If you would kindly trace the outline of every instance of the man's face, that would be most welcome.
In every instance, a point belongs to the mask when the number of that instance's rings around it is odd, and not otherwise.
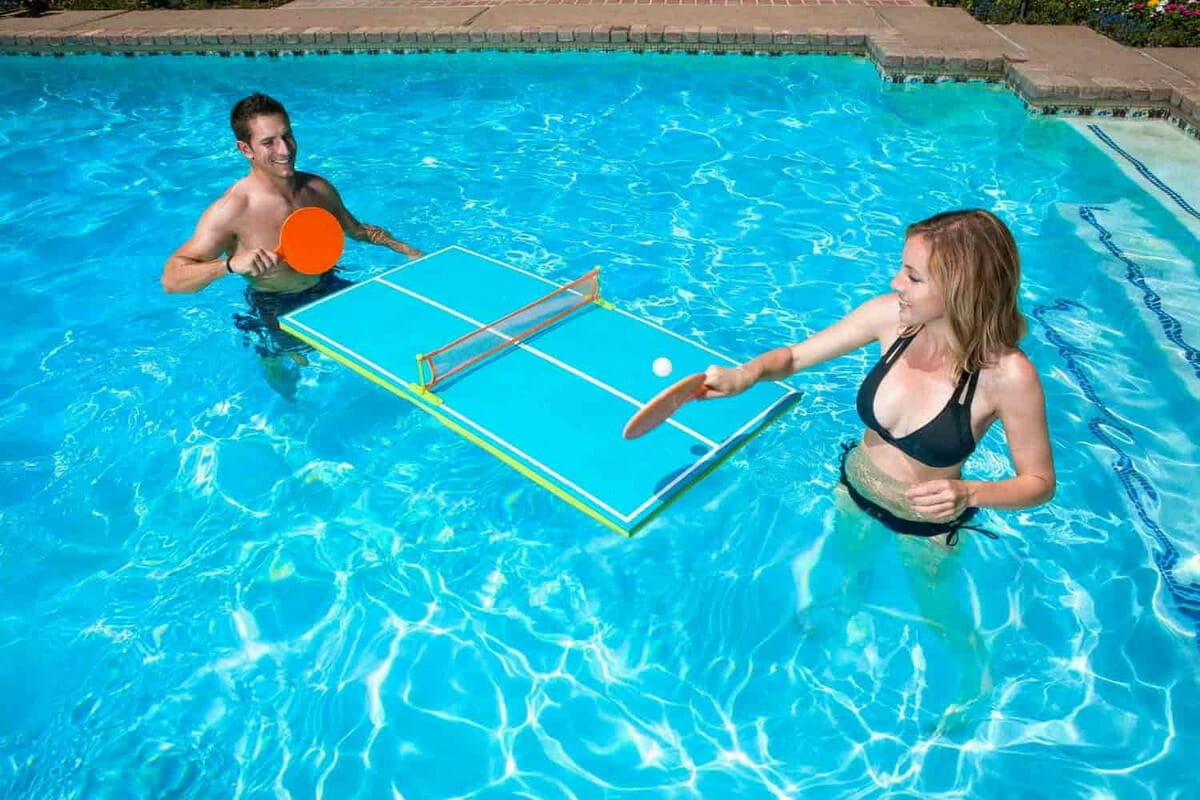
[[[278,114],[266,114],[251,118],[249,122],[251,134],[249,143],[238,141],[237,145],[240,152],[250,160],[254,166],[272,176],[285,177],[294,176],[297,147],[287,116]]]

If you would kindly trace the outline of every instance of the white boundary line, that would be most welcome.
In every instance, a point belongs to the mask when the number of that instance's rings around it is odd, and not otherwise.
[[[301,311],[307,311],[335,298],[361,288],[369,284],[379,281],[388,275],[408,267],[424,259],[444,253],[451,250],[466,250],[463,248],[453,245],[421,257],[407,264],[401,265],[379,275],[356,282],[345,288],[305,305],[293,312],[283,315],[282,318],[294,322],[292,314]]]
[[[775,381],[788,392],[750,420],[719,444],[669,419],[669,423],[710,446],[710,451],[681,473],[665,487],[655,493],[628,515],[624,515],[473,421],[444,404],[439,408],[535,466],[624,522],[629,523],[685,479],[714,459],[720,457],[732,442],[782,405],[800,393],[787,383]],[[387,280],[388,276],[409,268],[426,259],[451,251],[461,251],[560,289],[564,284],[458,245],[451,245],[360,282],[305,306],[294,313],[312,308],[335,297],[374,282],[378,282],[428,303],[479,327],[487,326]],[[285,317],[289,322],[334,346],[404,387],[406,382],[341,344],[323,335],[295,319],[290,312]],[[647,325],[730,363],[738,363],[728,356],[623,309],[613,306],[614,310],[633,320]],[[615,389],[523,343],[516,344],[639,407],[640,403]]]
[[[645,406],[634,398],[582,371],[524,342],[516,341],[514,346],[524,350],[640,409]],[[500,337],[510,341],[514,338],[506,334],[436,301],[385,279],[380,278],[379,282],[468,323],[479,329],[488,329]],[[670,418],[666,422],[711,448],[718,447],[717,443]]]
[[[783,403],[790,402],[797,393],[791,391],[769,406],[731,435],[715,449],[711,451],[678,476],[662,489],[655,493],[631,513],[631,518],[637,517],[656,501],[668,493],[677,485],[708,462],[723,455],[728,446],[744,433],[752,428],[765,417],[772,413]]]
[[[614,310],[630,318],[654,328],[675,338],[679,339],[727,362],[737,364],[735,360],[724,354],[711,349],[704,345],[686,338],[655,323],[613,305]],[[558,286],[553,280],[505,263],[484,255],[459,247],[466,252],[512,270],[552,285]]]
[[[351,356],[363,364],[370,367],[381,375],[393,381],[399,386],[407,385],[403,379],[353,350],[321,333],[304,323],[294,319],[288,319],[289,324],[302,329],[315,338],[319,339]]]
[[[395,287],[385,280],[388,276],[412,267],[421,261],[451,251],[458,251],[490,262],[544,283],[555,288],[561,288],[565,285],[548,278],[458,245],[450,245],[406,264],[400,265],[385,272],[357,283],[338,292],[309,304],[304,308],[309,308],[319,305],[335,296],[373,282],[382,282]],[[640,323],[651,327],[661,332],[695,347],[719,359],[731,364],[740,363],[729,356],[666,328],[661,325],[617,306],[613,305],[612,310]],[[798,390],[783,381],[774,381],[794,393]]]
[[[632,519],[632,515],[624,515],[584,489],[530,456],[509,442],[444,403],[434,409],[439,412],[445,412],[482,434],[505,449],[523,459],[528,463],[595,504],[626,524]],[[395,382],[398,388],[403,389],[406,384],[402,379],[350,348],[324,335],[305,324],[293,319],[288,321],[316,338],[320,339],[361,363],[368,366]]]
[[[614,305],[613,310],[629,318],[646,325],[704,351],[728,363],[739,364],[736,360],[727,355],[666,328],[652,321]],[[494,263],[505,268],[522,274],[556,287],[563,285],[558,283],[553,280],[529,271],[506,263],[486,255],[480,254],[458,245],[453,245],[438,252],[454,249]],[[794,388],[780,380],[774,382],[796,393]]]

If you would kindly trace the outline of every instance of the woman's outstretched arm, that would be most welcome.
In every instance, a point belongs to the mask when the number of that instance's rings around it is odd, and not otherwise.
[[[739,394],[761,380],[780,380],[804,369],[820,364],[857,349],[879,338],[881,331],[894,329],[898,322],[898,302],[895,294],[888,294],[866,301],[839,321],[798,343],[773,349],[735,368],[712,366],[706,371],[706,392],[704,398],[724,397]]]

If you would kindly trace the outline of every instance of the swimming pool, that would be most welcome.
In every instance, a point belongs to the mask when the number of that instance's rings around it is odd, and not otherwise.
[[[1082,134],[1058,121],[1028,116],[1012,94],[986,85],[885,86],[867,62],[850,58],[488,54],[256,58],[0,58],[0,231],[10,254],[0,316],[9,335],[0,355],[0,553],[4,602],[0,692],[0,786],[5,796],[383,796],[424,797],[839,796],[1183,796],[1200,740],[1196,464],[1196,243],[1187,228]],[[852,394],[876,353],[860,353],[794,380],[805,400],[631,541],[605,530],[394,397],[323,357],[305,371],[295,404],[276,395],[230,322],[242,299],[231,280],[194,296],[163,296],[157,280],[164,258],[189,235],[198,213],[244,170],[226,125],[232,101],[259,89],[289,105],[304,167],[331,177],[354,213],[429,251],[456,243],[558,280],[601,265],[608,297],[675,331],[742,358],[816,330],[886,285],[898,260],[904,224],[952,206],[986,205],[1009,221],[1023,252],[1027,347],[1045,382],[1060,488],[1050,506],[982,519],[1001,539],[972,538],[940,565],[874,528],[849,548],[835,494],[837,443],[859,433]],[[1008,468],[1001,435],[994,430],[967,466],[972,477],[1000,477]],[[393,265],[384,250],[349,244],[347,273],[368,276]],[[826,602],[848,573],[859,576],[846,603]],[[946,712],[983,686],[987,697],[957,715]]]

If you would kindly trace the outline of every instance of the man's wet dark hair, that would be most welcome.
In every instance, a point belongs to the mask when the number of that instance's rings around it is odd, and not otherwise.
[[[251,135],[250,126],[250,120],[256,116],[278,114],[287,117],[287,112],[282,104],[270,96],[260,93],[255,93],[238,101],[233,108],[230,123],[236,137],[240,141],[249,143]]]

